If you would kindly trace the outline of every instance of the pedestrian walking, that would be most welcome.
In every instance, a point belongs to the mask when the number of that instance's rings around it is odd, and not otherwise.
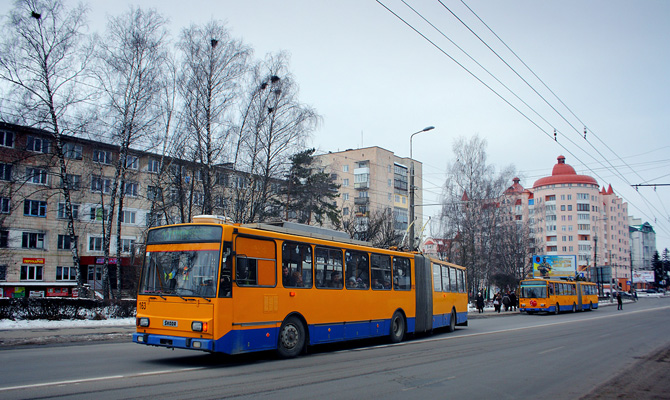
[[[512,309],[514,311],[518,310],[517,309],[517,302],[518,300],[514,291],[511,291],[509,295]]]
[[[511,307],[511,300],[509,296],[509,294],[505,294],[502,299],[502,303],[506,312],[508,312]]]
[[[476,307],[479,313],[483,313],[484,305],[484,298],[481,292],[482,291],[478,292],[476,299]]]
[[[617,301],[617,306],[618,306],[617,310],[622,310],[622,300],[621,293],[619,290],[616,295]]]
[[[494,305],[494,311],[499,313],[501,312],[501,308],[502,296],[500,292],[498,292],[494,297],[493,303]]]

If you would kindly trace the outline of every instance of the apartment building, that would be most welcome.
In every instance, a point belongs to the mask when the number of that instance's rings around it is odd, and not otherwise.
[[[340,185],[339,196],[337,200],[337,205],[342,211],[343,219],[354,218],[357,224],[365,226],[373,213],[392,212],[395,227],[398,232],[406,233],[409,222],[409,187],[411,162],[409,158],[396,156],[393,152],[379,147],[374,146],[364,148],[333,152],[316,156],[326,172],[330,173],[336,183]],[[415,182],[415,215],[418,226],[415,230],[417,237],[421,228],[423,217],[421,204],[423,203],[422,186],[422,164],[414,160]]]
[[[53,153],[53,136],[45,131],[0,122],[0,297],[47,296],[76,296],[76,275],[68,232],[62,185],[70,187],[81,272],[89,288],[98,289],[102,287],[103,249],[103,222],[108,211],[102,207],[108,204],[120,149],[106,142],[72,137],[65,137],[64,152],[67,163],[67,175],[62,177]],[[148,228],[169,223],[190,222],[190,216],[202,213],[203,197],[202,166],[179,159],[164,157],[154,153],[132,150],[126,159],[127,173],[125,182],[119,189],[125,194],[123,207],[119,216],[118,205],[114,215],[121,217],[121,234],[117,235],[116,217],[112,229],[109,270],[112,287],[116,287],[118,265],[123,289],[123,280],[135,279],[138,249]],[[248,175],[235,170],[227,163],[215,167],[211,190],[215,214],[231,216],[246,207],[241,195],[258,185]],[[281,182],[272,181],[272,192],[278,192]],[[121,243],[121,252],[117,255],[117,236]]]
[[[638,218],[629,217],[629,226],[631,249],[631,258],[634,271],[635,270],[653,270],[653,266],[652,263],[654,254],[656,251],[656,241],[655,232],[651,224],[647,222],[642,223],[642,220]]]
[[[559,156],[550,176],[538,179],[533,186],[533,199],[534,231],[536,250],[539,254],[554,255],[577,255],[577,271],[589,276],[591,266],[612,266],[612,277],[622,282],[630,279],[630,243],[628,231],[628,205],[616,195],[611,186],[601,189],[597,181],[590,176],[577,174],[572,166],[565,164],[565,156]]]

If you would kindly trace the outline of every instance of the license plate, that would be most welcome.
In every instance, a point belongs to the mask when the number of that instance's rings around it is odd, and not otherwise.
[[[178,321],[172,320],[163,320],[163,326],[172,327],[178,327]]]

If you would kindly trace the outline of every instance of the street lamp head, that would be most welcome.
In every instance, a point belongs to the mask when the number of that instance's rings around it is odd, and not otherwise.
[[[423,132],[432,130],[436,127],[432,126],[429,126],[425,128],[421,131]]]

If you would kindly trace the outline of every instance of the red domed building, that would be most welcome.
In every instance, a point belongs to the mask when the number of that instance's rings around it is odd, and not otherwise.
[[[630,251],[627,203],[617,196],[610,185],[607,190],[601,189],[597,181],[591,176],[577,174],[573,167],[565,163],[565,156],[559,156],[550,176],[538,179],[531,190],[524,189],[520,184],[518,178],[514,178],[514,183],[505,193],[508,199],[513,198],[516,206],[516,219],[529,221],[535,241],[535,253],[549,255],[576,255],[578,271],[588,277],[592,270],[587,267],[612,265],[612,277],[617,279],[626,289],[626,281],[630,279]]]

